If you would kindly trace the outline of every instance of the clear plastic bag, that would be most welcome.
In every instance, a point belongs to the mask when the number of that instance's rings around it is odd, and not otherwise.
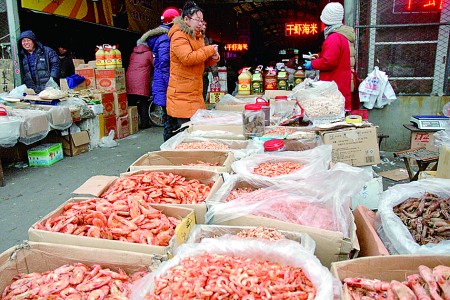
[[[393,208],[397,205],[402,203],[410,197],[422,197],[426,192],[435,193],[442,197],[450,197],[450,179],[434,178],[411,182],[406,184],[399,184],[394,186],[383,192],[379,204],[376,221],[377,225],[377,230],[385,246],[391,254],[431,254],[433,255],[450,253],[450,240],[442,241],[437,244],[430,243],[425,245],[419,245],[414,239],[408,229],[403,223],[399,217],[394,213]]]
[[[316,173],[300,181],[292,181],[284,180],[243,195],[229,202],[221,203],[210,203],[205,218],[207,224],[219,224],[248,215],[258,215],[286,222],[329,230],[342,232],[344,236],[349,237],[350,203],[350,198],[360,192],[366,182],[372,178],[371,174],[363,169],[357,168],[338,162],[332,169]]]
[[[60,130],[64,130],[68,128],[72,125],[73,121],[71,113],[69,108],[67,107],[55,106],[50,108],[48,112],[48,118],[50,126],[55,129]]]
[[[75,97],[70,97],[58,103],[58,106],[66,106],[70,107],[79,108],[80,110],[80,115],[82,119],[92,118],[96,116],[95,115],[94,112],[90,109],[88,105],[83,99]]]
[[[115,132],[114,130],[111,130],[108,135],[101,138],[100,140],[99,147],[106,148],[114,147],[118,145],[117,141],[114,140]]]
[[[12,110],[11,114],[21,119],[20,135],[19,140],[22,144],[28,145],[32,144],[45,138],[48,134],[50,130],[50,126],[48,120],[46,111],[33,110],[27,109],[16,109]]]
[[[0,146],[3,147],[13,147],[17,142],[20,135],[21,119],[17,117],[11,116],[0,116]]]
[[[243,125],[242,117],[242,113],[238,112],[228,111],[212,110],[200,109],[190,118],[192,125]]]
[[[25,93],[26,93],[27,87],[25,84],[23,84],[19,86],[14,88],[13,90],[9,92],[8,97],[15,98],[23,98]]]
[[[210,254],[233,256],[243,257],[256,260],[265,260],[285,266],[290,266],[302,268],[306,276],[310,279],[317,291],[315,300],[322,300],[339,299],[339,293],[341,285],[339,281],[333,277],[328,269],[321,265],[320,261],[312,254],[295,242],[287,240],[279,241],[275,243],[270,243],[260,240],[212,239],[208,238],[197,244],[183,244],[180,248],[178,253],[171,259],[165,262],[155,271],[145,276],[133,285],[131,300],[144,299],[147,294],[154,288],[154,279],[165,274],[171,268],[179,265],[184,258],[198,256],[202,255],[206,252]]]

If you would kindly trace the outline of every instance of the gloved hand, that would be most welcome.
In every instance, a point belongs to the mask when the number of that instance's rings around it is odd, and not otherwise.
[[[303,66],[305,70],[312,70],[313,68],[311,62],[312,61],[307,60]]]

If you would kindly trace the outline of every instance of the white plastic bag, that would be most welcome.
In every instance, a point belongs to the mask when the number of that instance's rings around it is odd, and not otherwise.
[[[384,72],[380,70],[378,66],[375,66],[374,70],[364,79],[359,86],[359,94],[360,102],[363,102],[363,106],[368,109],[378,108],[382,108],[386,105],[391,104],[396,98],[395,92],[390,84],[388,79],[388,75]]]
[[[411,197],[421,198],[426,192],[435,193],[442,197],[450,197],[450,179],[434,178],[411,182],[406,184],[399,184],[394,186],[383,192],[379,205],[377,215],[377,230],[384,244],[390,253],[395,254],[427,254],[431,255],[446,254],[450,253],[450,240],[442,241],[437,244],[430,243],[425,245],[419,245],[414,239],[408,229],[403,223],[399,217],[394,213],[393,208]]]
[[[99,147],[105,148],[106,147],[114,147],[118,145],[118,144],[114,139],[115,131],[113,130],[111,130],[108,135],[101,138],[99,145]]]
[[[23,98],[25,93],[26,93],[27,86],[24,84],[23,84],[19,86],[14,88],[13,90],[9,92],[8,97],[15,98]]]
[[[178,266],[183,259],[202,255],[206,253],[214,255],[220,255],[244,257],[249,259],[260,260],[265,260],[285,266],[300,267],[315,287],[317,292],[315,300],[322,300],[339,299],[340,282],[331,275],[330,271],[323,266],[317,258],[295,242],[287,240],[276,241],[278,243],[268,243],[265,241],[255,240],[215,239],[208,238],[197,244],[183,244],[180,248],[178,253],[171,259],[163,263],[158,270],[147,275],[134,284],[131,297],[132,300],[143,299],[154,287],[154,281],[156,277],[164,275],[170,268]]]

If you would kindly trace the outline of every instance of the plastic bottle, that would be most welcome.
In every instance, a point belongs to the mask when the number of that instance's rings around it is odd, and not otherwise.
[[[266,75],[264,79],[264,90],[276,90],[277,88],[277,74],[276,69],[275,69],[271,66],[267,68],[267,72]]]
[[[122,68],[122,58],[120,50],[119,50],[117,45],[115,45],[114,44],[113,49],[115,52],[116,64],[116,68]]]
[[[244,67],[239,71],[240,75],[238,77],[238,94],[241,95],[250,95],[251,89],[251,81],[252,75],[248,67]]]
[[[262,75],[260,69],[256,69],[252,76],[251,86],[252,94],[262,94],[263,90],[263,80]]]
[[[305,77],[305,74],[301,66],[299,66],[294,74],[294,87],[304,81]]]
[[[288,88],[288,76],[286,71],[284,67],[282,67],[278,73],[277,78],[277,89],[280,90],[287,90]]]
[[[116,66],[116,61],[115,52],[111,46],[109,45],[104,45],[105,57],[105,68],[108,69],[114,69]]]
[[[270,103],[265,99],[261,97],[257,97],[256,100],[256,104],[260,105],[263,112],[264,112],[265,116],[265,126],[270,126]]]
[[[254,103],[256,104],[249,104],[245,105],[243,113],[244,136],[247,138],[259,137],[264,134],[265,126],[265,116],[262,110],[261,105]]]
[[[95,54],[96,60],[96,68],[99,69],[105,69],[106,62],[105,61],[105,52],[103,48],[103,46],[97,46],[98,49]]]

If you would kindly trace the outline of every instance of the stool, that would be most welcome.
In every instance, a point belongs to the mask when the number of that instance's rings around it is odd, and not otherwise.
[[[378,133],[380,134],[377,134],[378,141],[379,147],[380,151],[381,149],[381,144],[383,140],[383,139],[388,138],[389,138],[389,135]]]
[[[395,157],[403,158],[411,182],[412,181],[416,181],[418,178],[420,172],[426,170],[428,166],[432,163],[436,163],[431,170],[435,171],[437,168],[437,163],[439,158],[439,154],[440,153],[428,150],[424,147],[420,147],[418,148],[410,149],[397,152],[393,153]],[[414,175],[408,159],[414,159],[417,163],[418,167],[418,171]]]

